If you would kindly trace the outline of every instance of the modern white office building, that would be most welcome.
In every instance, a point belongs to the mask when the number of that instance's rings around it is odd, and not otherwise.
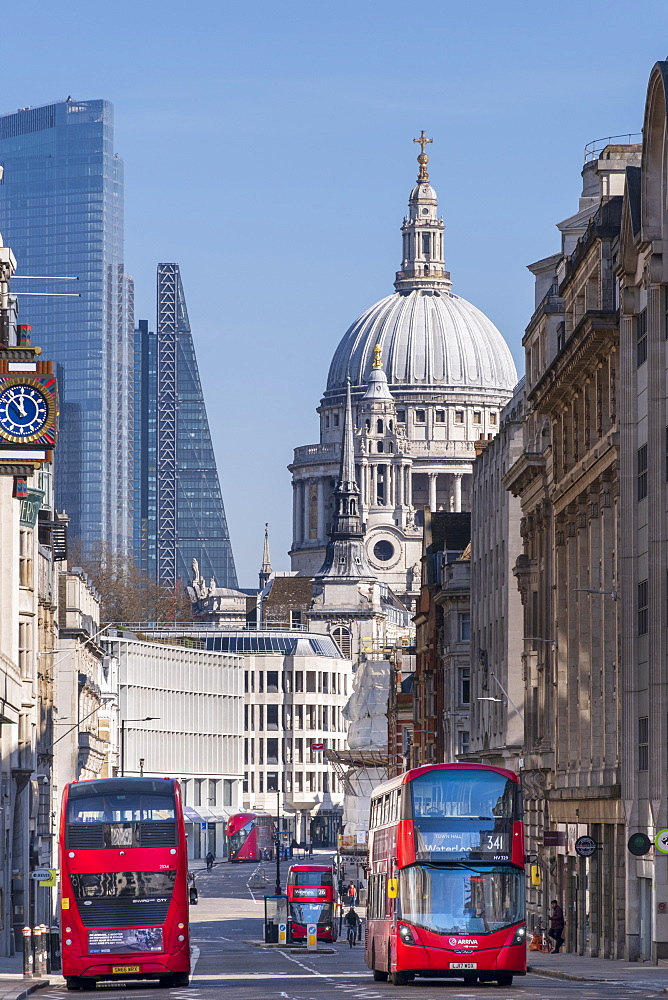
[[[201,858],[211,849],[218,858],[224,855],[224,829],[227,818],[241,808],[241,787],[243,772],[243,661],[242,656],[185,645],[183,638],[142,639],[118,632],[103,639],[109,655],[117,662],[120,714],[120,740],[118,772],[124,774],[168,775],[180,779],[186,809],[190,857]]]

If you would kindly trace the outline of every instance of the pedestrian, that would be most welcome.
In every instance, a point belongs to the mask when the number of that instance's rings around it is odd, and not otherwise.
[[[550,928],[548,933],[555,943],[553,953],[558,954],[564,942],[564,929],[565,923],[563,910],[556,899],[551,901]]]
[[[354,906],[355,902],[356,894],[356,889],[353,882],[351,881],[348,887],[347,891],[351,906]]]
[[[215,857],[212,851],[209,851],[206,855],[206,865],[209,872],[213,868]]]

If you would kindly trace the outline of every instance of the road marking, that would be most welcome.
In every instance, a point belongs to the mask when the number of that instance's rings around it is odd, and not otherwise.
[[[190,968],[190,974],[193,975],[196,966],[200,955],[200,948],[195,945],[191,945]]]

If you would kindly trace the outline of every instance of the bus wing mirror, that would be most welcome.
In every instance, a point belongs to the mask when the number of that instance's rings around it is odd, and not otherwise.
[[[191,887],[189,890],[189,901],[190,905],[198,905],[198,889],[195,887]]]

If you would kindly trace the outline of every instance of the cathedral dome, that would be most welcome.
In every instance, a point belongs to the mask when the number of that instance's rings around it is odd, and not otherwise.
[[[383,367],[390,385],[427,388],[437,392],[466,389],[511,392],[517,381],[516,369],[509,348],[497,328],[480,310],[445,287],[419,287],[389,295],[372,306],[352,324],[337,347],[329,372],[327,389],[334,392],[344,387],[348,375],[353,385],[365,384],[372,370],[375,346],[380,345]]]
[[[465,392],[510,394],[517,382],[516,370],[509,348],[497,328],[480,310],[451,291],[450,273],[445,269],[444,246],[444,221],[438,215],[437,195],[430,183],[425,146],[432,141],[423,134],[416,141],[421,145],[417,183],[410,195],[407,215],[402,224],[402,264],[395,281],[396,292],[373,305],[352,324],[337,347],[329,372],[326,394],[339,396],[349,376],[354,387],[366,384],[373,369],[375,346],[380,345],[382,363],[388,382],[404,392],[413,388],[429,393]]]

